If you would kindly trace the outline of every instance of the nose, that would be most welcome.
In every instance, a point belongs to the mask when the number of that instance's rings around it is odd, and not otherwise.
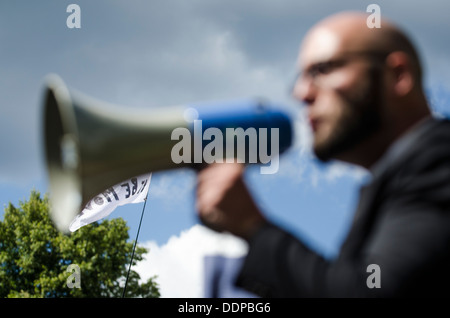
[[[292,96],[296,99],[306,104],[307,105],[311,105],[314,101],[316,97],[317,93],[317,88],[313,81],[309,79],[304,78],[300,75],[295,82],[293,88],[292,92]]]

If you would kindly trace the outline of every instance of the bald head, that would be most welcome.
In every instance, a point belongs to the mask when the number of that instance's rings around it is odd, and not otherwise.
[[[412,69],[414,73],[417,84],[421,84],[422,80],[422,69],[420,59],[418,53],[409,39],[403,30],[387,19],[382,19],[381,28],[369,28],[367,25],[368,14],[360,12],[339,12],[320,21],[309,31],[302,44],[302,51],[301,58],[307,58],[309,61],[313,57],[317,59],[326,59],[339,52],[373,51],[390,53],[396,51],[404,52],[409,57]]]

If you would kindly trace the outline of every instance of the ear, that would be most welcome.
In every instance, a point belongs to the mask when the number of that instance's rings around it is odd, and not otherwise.
[[[415,81],[414,77],[413,72],[411,61],[409,57],[406,53],[400,51],[396,51],[391,53],[386,59],[386,65],[391,71],[393,82],[393,93],[399,97],[405,96],[411,92],[414,86]]]

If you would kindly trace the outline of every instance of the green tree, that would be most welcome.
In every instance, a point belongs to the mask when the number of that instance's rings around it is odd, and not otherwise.
[[[69,235],[65,235],[56,230],[49,217],[48,197],[41,198],[40,192],[32,191],[28,201],[20,202],[18,209],[11,203],[5,208],[4,219],[0,223],[0,297],[121,297],[131,257],[134,242],[128,242],[128,228],[125,221],[120,218],[94,223],[83,227]],[[135,271],[131,271],[129,276],[126,297],[160,297],[159,289],[153,277],[143,284],[139,284],[140,276]],[[143,259],[143,254],[148,251],[144,248],[137,246],[134,254],[133,265]],[[78,266],[79,274],[70,268],[71,263]]]

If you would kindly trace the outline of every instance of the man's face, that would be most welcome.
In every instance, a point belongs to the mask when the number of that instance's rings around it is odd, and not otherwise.
[[[308,106],[307,111],[314,139],[313,149],[317,157],[324,161],[331,159],[340,159],[340,155],[349,151],[379,129],[381,124],[380,111],[382,101],[381,88],[382,81],[379,60],[376,52],[368,51],[361,48],[357,49],[344,46],[334,34],[330,32],[322,31],[306,43],[302,50],[299,61],[300,73],[294,88],[294,96]]]

